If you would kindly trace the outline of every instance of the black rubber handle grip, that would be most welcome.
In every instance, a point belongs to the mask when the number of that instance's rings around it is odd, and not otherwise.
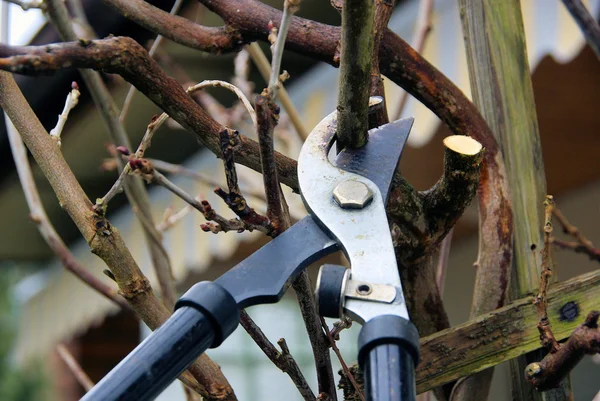
[[[365,388],[367,401],[414,401],[416,397],[415,368],[418,363],[419,353],[419,339],[417,330],[411,322],[398,316],[384,315],[368,321],[363,327],[359,335],[359,362],[364,372]]]
[[[153,400],[199,356],[210,347],[217,347],[234,331],[239,322],[239,310],[233,297],[220,285],[210,282],[201,282],[196,284],[180,298],[176,305],[176,311],[168,320],[137,347],[82,398],[83,401],[122,401]]]
[[[144,341],[88,392],[82,399],[83,401],[151,400],[155,398],[201,354],[212,345],[215,334],[212,324],[203,313],[191,307],[184,307],[177,310],[162,327],[158,329]]]

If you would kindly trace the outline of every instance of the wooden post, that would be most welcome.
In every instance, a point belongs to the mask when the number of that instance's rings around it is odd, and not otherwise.
[[[459,0],[461,18],[467,54],[473,100],[492,129],[503,153],[513,205],[514,229],[514,266],[511,284],[511,299],[519,298],[535,292],[539,286],[540,268],[540,251],[542,247],[542,225],[543,203],[546,192],[546,184],[532,84],[530,75],[521,10],[519,0]],[[510,362],[514,400],[568,399],[570,385],[553,392],[537,393],[525,380],[523,374],[526,365],[533,360],[541,360],[542,352],[533,352]],[[492,375],[488,375],[488,386]]]

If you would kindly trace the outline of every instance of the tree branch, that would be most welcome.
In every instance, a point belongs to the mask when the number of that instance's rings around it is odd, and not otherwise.
[[[374,5],[373,40],[370,86],[369,92],[371,96],[381,96],[384,100],[384,107],[377,109],[374,114],[369,116],[372,120],[369,124],[369,128],[372,128],[383,125],[389,122],[387,110],[387,102],[385,102],[385,94],[383,82],[379,66],[379,50],[380,44],[387,27],[394,8],[395,0],[375,0]]]
[[[592,311],[588,315],[583,323],[577,327],[566,343],[562,344],[555,353],[549,353],[540,363],[533,363],[527,366],[525,372],[525,376],[528,382],[539,391],[543,391],[559,387],[560,383],[582,359],[586,355],[592,355],[600,352],[600,330],[598,326],[598,320],[600,316],[600,312],[596,311]]]
[[[12,123],[7,118],[7,132],[11,150],[18,174],[30,212],[30,218],[36,225],[40,233],[48,245],[61,262],[63,266],[90,287],[118,305],[124,310],[133,312],[131,308],[124,298],[113,289],[98,279],[79,263],[55,230],[48,217],[45,211],[38,192],[29,163],[25,147],[21,138]]]
[[[250,317],[245,310],[242,310],[240,316],[240,323],[254,341],[274,365],[291,378],[301,395],[307,401],[315,401],[315,396],[296,362],[290,353],[283,338],[278,342],[283,352],[278,351],[261,330]]]
[[[555,205],[552,195],[547,195],[544,203],[545,207],[544,240],[544,245],[542,251],[542,267],[539,291],[533,302],[537,307],[539,321],[537,326],[540,333],[541,344],[551,353],[555,353],[559,349],[559,345],[554,336],[548,319],[547,306],[547,293],[552,272],[551,261],[551,235],[553,227],[551,222],[552,214]]]
[[[148,195],[142,182],[137,177],[130,177],[125,183],[125,190],[128,200],[132,204],[134,213],[142,223],[153,266],[161,292],[162,299],[169,310],[173,309],[176,297],[175,288],[169,257],[163,245],[161,236],[155,228],[151,212]],[[106,126],[109,137],[114,144],[131,147],[126,131],[118,116],[117,107],[99,73],[89,70],[79,70],[88,88]],[[78,40],[78,36],[75,31],[66,6],[62,0],[46,0],[46,11],[50,20],[64,40]],[[84,19],[79,21],[86,32],[94,32]],[[117,158],[117,164],[122,168],[122,162]]]
[[[594,17],[589,12],[581,0],[562,0],[563,3],[568,10],[586,38],[588,44],[600,60],[600,26]]]
[[[267,97],[261,96],[257,96],[255,102],[258,117],[256,126],[259,142],[264,185],[267,202],[267,214],[274,232],[275,237],[291,226],[291,220],[289,214],[289,210],[281,189],[278,177],[274,154],[273,132],[279,117],[279,108]]]
[[[120,115],[119,114],[119,119],[123,124],[125,120],[131,106],[136,90],[135,86],[131,85],[124,100]],[[162,43],[164,38],[162,35],[158,35],[153,42],[151,47],[148,52],[149,57],[153,57]],[[173,5],[170,11],[170,15],[176,15],[181,7],[184,0],[176,0]]]
[[[338,125],[336,146],[339,152],[345,148],[360,148],[368,142],[368,113],[370,76],[372,63],[373,35],[373,19],[374,13],[372,0],[346,0],[342,9],[341,51],[337,113]]]
[[[172,118],[190,131],[195,133],[199,141],[217,155],[221,153],[218,137],[224,128],[207,114],[186,92],[179,83],[165,74],[154,60],[149,58],[145,49],[132,39],[123,37],[114,37],[102,40],[74,42],[36,47],[13,47],[0,45],[0,68],[14,72],[32,75],[49,74],[61,69],[74,67],[91,68],[119,74],[159,106]],[[260,172],[260,158],[257,143],[242,136],[236,147],[236,161]],[[276,158],[281,182],[298,190],[297,174],[295,161],[276,152]]]
[[[121,293],[144,322],[154,331],[171,315],[162,302],[156,297],[150,284],[131,255],[117,229],[105,219],[92,211],[92,205],[64,159],[57,144],[47,133],[31,109],[11,75],[0,71],[0,105],[7,114],[21,135],[23,140],[49,182],[63,208],[69,215],[94,253],[104,261],[111,271],[120,289]],[[181,376],[182,381],[199,393],[215,400],[235,399],[234,393],[216,364],[204,354],[189,369],[194,372],[194,378],[187,372]]]
[[[432,24],[433,0],[420,0],[417,22],[416,23],[415,31],[412,38],[411,45],[418,54],[422,54],[424,50],[426,41],[432,29]],[[406,106],[408,99],[408,92],[403,90],[400,96],[395,114],[394,120],[400,118]]]
[[[90,391],[94,384],[93,382],[77,362],[76,360],[66,347],[62,344],[58,344],[56,347],[56,351],[72,373],[75,377],[79,384],[83,387],[86,392]]]

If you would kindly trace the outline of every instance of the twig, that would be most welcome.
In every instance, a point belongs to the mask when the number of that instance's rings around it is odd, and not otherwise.
[[[240,314],[240,323],[246,331],[263,352],[275,366],[290,377],[296,386],[303,398],[307,401],[315,401],[315,396],[296,362],[290,353],[286,343],[282,337],[278,342],[282,350],[281,354],[251,318],[244,309]]]
[[[258,116],[257,131],[259,142],[264,185],[267,202],[267,210],[266,214],[270,221],[274,231],[274,235],[278,235],[289,227],[291,223],[288,206],[282,191],[278,177],[274,155],[274,151],[273,132],[278,120],[279,108],[267,97],[261,96],[257,96],[255,102]]]
[[[272,101],[275,101],[280,86],[281,86],[279,70],[280,71],[283,52],[292,16],[298,11],[301,0],[284,0],[284,7],[280,25],[279,27],[276,41],[272,45],[272,67],[268,87],[268,93],[270,94]]]
[[[248,51],[245,47],[237,54],[234,60],[234,76],[232,79],[232,83],[239,88],[245,95],[248,98],[252,97],[254,87],[254,83],[250,82],[248,78],[250,70],[250,56]]]
[[[13,124],[6,118],[7,133],[13,157],[21,185],[25,194],[26,201],[30,210],[30,218],[36,225],[40,233],[48,245],[59,259],[65,268],[70,271],[84,283],[108,299],[120,306],[123,310],[132,311],[132,309],[123,297],[118,294],[116,290],[111,288],[93,275],[79,263],[59,236],[47,215],[41,201],[29,163],[26,150],[22,140]]]
[[[162,243],[162,238],[155,228],[152,216],[149,198],[143,183],[135,176],[125,181],[125,192],[134,213],[141,223],[144,229],[144,234],[150,253],[152,263],[160,289],[162,300],[171,311],[175,305],[176,294],[170,261],[167,252]],[[117,107],[111,95],[98,72],[87,70],[79,70],[82,76],[106,126],[109,137],[114,144],[130,148],[131,146],[123,124],[119,120],[117,114]],[[64,40],[79,40],[75,31],[66,6],[62,0],[46,0],[46,12],[50,20]],[[83,19],[80,23],[85,30],[89,32],[94,31]],[[116,158],[119,169],[123,168],[121,160]],[[90,43],[83,39],[79,43]]]
[[[217,80],[206,80],[190,87],[185,91],[191,94],[196,91],[203,89],[207,87],[222,87],[231,91],[235,94],[245,107],[252,120],[253,124],[256,125],[256,113],[250,102],[245,95],[241,89],[232,84],[225,81]]]
[[[372,0],[346,0],[342,9],[341,55],[340,64],[338,105],[337,109],[338,113],[337,148],[339,152],[345,148],[359,148],[368,142],[368,112],[370,75],[372,67],[373,33],[373,21],[374,13]]]
[[[163,217],[163,221],[159,224],[156,227],[159,232],[163,233],[167,231],[179,222],[192,211],[193,207],[188,204],[175,213],[172,213],[172,209],[170,206]],[[196,200],[201,201],[197,196]]]
[[[58,344],[56,347],[57,352],[63,361],[76,378],[79,384],[83,387],[86,392],[90,391],[94,385],[93,381],[89,377],[83,370],[76,360],[66,347],[62,344]]]
[[[412,48],[419,53],[423,53],[427,38],[432,29],[432,22],[433,0],[420,0],[419,10],[414,34],[412,40]],[[397,120],[401,117],[406,105],[408,98],[408,92],[402,89],[397,109],[393,120]]]
[[[71,89],[66,99],[64,108],[61,114],[59,115],[57,125],[49,133],[52,137],[56,139],[59,146],[61,146],[61,137],[62,131],[67,120],[70,112],[78,103],[79,97],[80,95],[79,88],[76,82],[72,82]]]
[[[6,2],[14,4],[20,6],[24,11],[28,11],[30,9],[42,9],[42,11],[45,7],[45,1],[43,0],[5,0]]]
[[[347,317],[343,317],[342,319],[336,322],[334,322],[333,327],[329,332],[329,336],[336,341],[340,340],[339,339],[339,335],[343,330],[351,327],[352,325],[352,321],[351,319]]]
[[[556,206],[553,210],[554,217],[558,220],[562,227],[564,233],[569,235],[576,239],[580,246],[573,247],[571,243],[566,242],[556,239],[552,240],[555,244],[564,248],[570,248],[576,251],[576,252],[585,253],[589,255],[591,259],[600,260],[600,250],[594,247],[593,243],[582,234],[577,227],[571,224]]]
[[[443,297],[444,292],[445,282],[449,260],[450,251],[454,229],[454,226],[448,233],[442,241],[439,249],[438,256],[438,261],[436,273],[436,281],[438,289],[439,289],[440,297]]]
[[[547,309],[547,293],[552,273],[551,260],[551,234],[553,229],[551,220],[555,203],[551,195],[547,195],[544,204],[545,208],[544,237],[544,245],[542,251],[542,266],[539,291],[533,302],[536,306],[538,311],[539,321],[537,326],[540,333],[540,339],[542,344],[550,353],[554,353],[558,351],[559,347],[558,343],[552,332],[551,326],[548,318]]]
[[[372,128],[380,126],[389,122],[387,110],[387,102],[385,102],[385,93],[384,86],[379,67],[379,47],[382,39],[387,27],[394,8],[395,0],[374,0],[374,7],[373,38],[374,38],[370,81],[370,96],[381,96],[384,100],[384,106],[377,109],[372,113],[369,114],[369,123],[368,127]]]
[[[561,0],[570,13],[586,38],[588,44],[600,60],[600,26],[594,17],[589,12],[581,0]]]
[[[55,141],[50,138],[21,92],[11,75],[0,71],[0,105],[16,127],[50,184],[63,208],[69,215],[90,247],[91,251],[102,259],[110,269],[118,284],[121,293],[128,301],[131,306],[150,329],[154,330],[168,319],[170,312],[156,296],[148,280],[144,275],[131,254],[119,232],[111,226],[106,219],[98,220],[98,216],[90,212],[92,205],[62,155]],[[204,354],[189,368],[194,372],[194,376],[185,371],[180,377],[183,382],[209,399],[233,399],[233,390],[214,362]],[[105,225],[99,236],[96,225],[101,220]],[[218,388],[218,395],[213,392],[214,388]],[[211,371],[210,375],[200,374]]]
[[[154,168],[164,173],[179,175],[191,178],[200,182],[202,182],[214,187],[219,187],[223,185],[220,182],[207,175],[198,172],[180,165],[170,163],[157,159],[147,158],[148,161],[151,162]],[[264,193],[249,187],[244,189],[243,192],[248,196],[265,201],[267,200]]]
[[[587,254],[591,260],[595,260],[600,262],[600,249],[596,248],[590,248],[583,245],[577,242],[566,241],[553,237],[551,240],[554,245],[559,248],[564,249],[570,249],[577,253]]]
[[[188,88],[186,92],[190,94],[207,87],[223,87],[235,93],[245,106],[254,124],[256,124],[256,114],[252,106],[241,90],[228,82],[217,80],[206,80]],[[169,117],[168,113],[163,113],[158,116],[154,116],[145,133],[135,153],[135,157],[139,159],[143,158],[145,152],[150,146],[153,137],[156,132]],[[128,164],[123,167],[120,175],[116,181],[104,197],[98,199],[94,208],[105,207],[112,198],[121,191],[126,176],[132,171],[131,166]],[[124,155],[129,155],[129,149],[122,147],[117,149]]]
[[[73,27],[79,37],[86,39],[94,39],[98,36],[89,23],[84,9],[80,0],[65,0],[72,14],[72,19]]]
[[[274,230],[268,218],[257,213],[253,208],[249,207],[239,187],[238,182],[234,159],[234,149],[239,141],[239,134],[226,128],[221,134],[221,146],[227,184],[229,191],[228,193],[220,188],[215,189],[215,194],[222,198],[227,205],[246,225],[272,236],[274,235]]]
[[[195,198],[184,190],[175,184],[155,169],[149,161],[145,159],[138,159],[132,156],[128,164],[132,171],[138,172],[148,181],[153,182],[164,187],[179,197],[195,209],[201,212],[207,220],[216,222],[217,226],[206,224],[200,226],[206,232],[210,231],[214,233],[233,231],[242,232],[246,230],[250,231],[257,230],[266,233],[270,230],[267,219],[259,215],[250,208],[241,212],[232,208],[232,210],[245,216],[245,220],[232,219],[228,220],[215,212],[207,201]],[[264,219],[264,223],[260,224],[260,216]],[[259,217],[252,216],[252,213]]]
[[[284,86],[280,86],[278,94],[281,103],[297,133],[303,141],[308,137],[309,133],[304,125],[296,108],[290,98]],[[270,82],[270,76],[271,66],[267,58],[264,54],[258,43],[254,42],[245,47],[259,71],[265,81]]]
[[[600,316],[600,312],[596,311],[592,311],[587,316],[584,322],[575,329],[567,342],[561,345],[555,353],[549,353],[542,361],[530,364],[526,367],[525,374],[527,381],[539,391],[543,391],[558,387],[560,383],[582,359],[586,355],[592,355],[600,352],[600,330],[598,326],[598,320]]]
[[[130,86],[124,101],[119,118],[122,123],[124,122],[127,116],[131,106],[136,90],[135,86],[131,85]],[[154,41],[151,47],[148,52],[149,57],[153,57],[159,47],[164,39],[163,35],[158,35]],[[176,15],[181,7],[183,0],[176,0],[173,5],[170,11],[170,15]]]
[[[361,401],[365,401],[364,393],[362,392],[353,375],[344,360],[339,349],[336,344],[335,337],[331,333],[325,320],[322,316],[321,319],[321,323],[327,335],[328,340],[331,347],[335,353],[339,361],[346,376],[353,386],[356,394],[357,394]],[[335,335],[339,335],[338,331]],[[346,317],[342,322],[347,319]]]

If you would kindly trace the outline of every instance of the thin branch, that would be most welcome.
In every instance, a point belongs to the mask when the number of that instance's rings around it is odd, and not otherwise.
[[[572,250],[577,253],[582,253],[587,255],[591,260],[595,260],[600,262],[600,249],[596,248],[590,248],[583,245],[578,242],[574,242],[566,241],[553,237],[551,242],[557,247],[563,249],[568,249]]]
[[[420,0],[419,10],[414,34],[412,40],[412,48],[421,55],[423,53],[426,41],[432,29],[432,24],[433,0]],[[392,119],[395,120],[400,119],[406,106],[408,99],[408,91],[402,90],[394,118]]]
[[[42,204],[29,163],[26,150],[22,140],[14,125],[6,118],[7,133],[14,161],[30,212],[30,218],[36,225],[41,235],[65,268],[70,271],[83,282],[102,295],[115,303],[124,310],[132,311],[132,309],[123,297],[118,294],[116,290],[112,288],[97,278],[79,263],[59,236],[49,219]]]
[[[362,392],[353,375],[344,360],[342,355],[337,346],[335,338],[339,336],[339,330],[336,334],[336,337],[332,335],[324,318],[321,316],[321,323],[327,335],[328,340],[330,345],[337,357],[339,361],[346,376],[353,386],[354,388],[355,394],[357,394],[361,401],[365,401],[364,393]],[[342,322],[347,319],[346,317]]]
[[[222,154],[227,184],[229,192],[226,192],[220,188],[215,189],[215,194],[222,198],[227,205],[247,226],[272,236],[276,234],[268,218],[259,214],[252,208],[248,206],[247,202],[240,189],[238,183],[237,173],[235,168],[234,155],[234,151],[235,147],[239,141],[239,133],[226,129],[221,134],[221,142]]]
[[[93,381],[89,377],[84,371],[73,356],[69,351],[65,345],[59,343],[56,347],[56,351],[66,365],[73,374],[77,380],[79,384],[83,387],[86,392],[90,391],[94,385]]]
[[[135,86],[131,85],[125,98],[121,111],[119,118],[122,123],[124,122],[127,116],[131,106],[134,97],[136,92]],[[162,43],[164,39],[163,35],[158,35],[154,41],[151,47],[148,52],[149,57],[153,57],[156,52]],[[176,15],[179,11],[183,3],[183,0],[176,0],[173,5],[170,11],[170,15]]]
[[[304,140],[308,137],[309,133],[304,125],[296,108],[290,98],[284,86],[280,86],[278,95],[279,99],[291,122],[300,138]],[[254,42],[245,47],[257,68],[265,81],[270,82],[271,66],[268,60],[258,43]]]
[[[279,108],[267,97],[261,96],[257,96],[255,102],[258,115],[257,132],[259,141],[264,185],[267,202],[267,210],[266,214],[270,221],[274,231],[274,235],[277,235],[284,231],[291,226],[291,220],[288,207],[279,182],[275,161],[274,152],[273,132],[279,117]]]
[[[298,11],[301,0],[284,0],[284,7],[276,41],[272,44],[272,67],[268,87],[268,93],[270,94],[272,101],[275,101],[279,89],[282,84],[280,80],[280,74],[281,62],[288,32],[292,16]]]
[[[219,187],[223,185],[217,180],[209,176],[183,166],[166,162],[161,160],[147,158],[148,161],[151,162],[154,168],[164,173],[185,176],[214,187]],[[247,196],[264,201],[266,201],[265,194],[246,185],[242,192]]]
[[[143,274],[119,233],[106,219],[91,212],[92,205],[65,160],[56,143],[46,132],[10,74],[0,71],[0,106],[10,118],[50,184],[63,208],[69,215],[94,253],[106,263],[119,287],[121,293],[131,306],[150,329],[154,330],[168,319],[170,312],[156,296],[148,280]],[[194,372],[194,376],[185,371],[180,378],[186,384],[209,399],[226,399],[225,394],[234,394],[227,381],[212,360],[204,354],[189,368]],[[219,388],[218,394],[213,394],[212,388]],[[211,389],[210,395],[205,388]],[[202,382],[196,382],[195,376]]]
[[[61,137],[62,131],[67,120],[70,112],[78,103],[79,97],[80,95],[79,88],[76,82],[72,82],[71,89],[66,99],[64,108],[61,114],[59,115],[57,125],[49,133],[52,137],[56,139],[59,146],[61,146]]]
[[[161,235],[156,231],[152,216],[149,198],[143,183],[137,177],[132,177],[125,182],[125,192],[134,213],[141,222],[144,229],[144,234],[150,253],[152,263],[160,289],[162,300],[171,311],[175,305],[176,294],[170,260],[166,250],[163,245]],[[130,148],[130,142],[124,127],[118,118],[116,104],[98,72],[84,69],[80,72],[106,126],[109,137],[114,144]],[[75,31],[67,9],[62,0],[46,0],[46,12],[50,20],[64,40],[79,40]],[[85,25],[84,29],[89,32],[93,31],[85,19],[79,23]],[[120,169],[124,168],[121,161],[117,158],[117,163]],[[83,39],[79,43],[87,42]]]
[[[575,329],[567,342],[561,345],[555,353],[549,353],[542,361],[530,364],[526,367],[525,376],[528,382],[539,391],[545,391],[559,386],[561,382],[581,360],[586,355],[592,355],[600,352],[600,330],[598,326],[598,320],[600,316],[600,312],[596,311],[592,311],[587,316],[584,322]]]
[[[372,0],[346,0],[342,9],[341,54],[340,65],[338,104],[337,108],[338,114],[337,147],[338,151],[347,148],[359,148],[368,142],[368,113],[370,76],[372,67],[373,31],[373,25],[374,9]]]
[[[235,93],[245,106],[254,124],[256,124],[256,114],[252,106],[241,90],[228,82],[217,80],[206,80],[188,88],[186,92],[190,94],[208,87],[223,87]],[[135,157],[139,159],[143,158],[146,151],[150,146],[153,137],[156,132],[170,116],[166,113],[163,113],[159,116],[154,116],[145,133],[135,153]],[[104,197],[98,199],[95,208],[105,207],[114,196],[121,192],[124,181],[127,175],[132,171],[131,166],[128,164],[123,167],[121,167],[122,171],[119,177]],[[129,155],[129,150],[126,148],[118,148],[122,154]]]
[[[581,0],[562,0],[563,3],[568,10],[586,38],[588,44],[600,60],[600,26],[594,17],[589,12]]]
[[[167,231],[179,222],[193,210],[192,206],[188,204],[175,213],[172,212],[172,207],[169,207],[165,213],[162,222],[156,226],[157,230],[162,233]],[[194,198],[198,201],[200,201],[199,197]]]
[[[254,83],[249,81],[250,65],[250,56],[248,51],[245,47],[235,56],[234,63],[234,76],[232,79],[233,84],[239,88],[245,95],[248,98],[252,97],[253,92],[254,88]]]
[[[537,308],[539,319],[537,327],[540,333],[540,339],[542,344],[550,353],[554,353],[558,351],[559,345],[553,334],[547,311],[547,293],[552,273],[551,260],[551,236],[553,227],[551,220],[555,203],[551,195],[547,195],[544,203],[545,209],[544,236],[544,245],[542,251],[542,267],[539,291],[533,301]]]
[[[600,250],[594,247],[593,243],[583,235],[577,227],[571,224],[557,207],[553,207],[553,216],[558,220],[563,229],[564,233],[569,235],[576,239],[580,246],[574,248],[568,245],[569,243],[561,241],[556,238],[553,242],[557,245],[565,245],[564,248],[571,248],[578,252],[587,253],[591,259],[598,259],[600,256]]]
[[[372,61],[370,81],[370,89],[369,91],[371,96],[381,96],[384,100],[384,107],[379,108],[373,113],[369,114],[370,121],[369,128],[373,128],[388,123],[389,119],[387,111],[387,102],[385,102],[385,92],[382,78],[379,67],[379,47],[382,39],[387,27],[394,8],[395,0],[375,0],[374,5],[374,12],[373,35],[374,40],[373,45]]]
[[[329,332],[329,336],[335,340],[336,342],[337,340],[338,342],[340,333],[345,329],[350,328],[352,325],[352,321],[349,317],[344,317],[338,321],[334,322],[333,327]]]
[[[279,352],[262,331],[251,318],[244,309],[240,314],[240,323],[246,331],[263,352],[275,366],[290,377],[296,386],[303,398],[307,401],[315,401],[315,396],[296,362],[290,353],[286,343],[282,337],[278,342],[283,352]]]

